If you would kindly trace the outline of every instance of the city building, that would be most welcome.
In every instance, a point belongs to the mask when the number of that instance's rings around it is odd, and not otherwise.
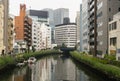
[[[77,28],[75,23],[68,23],[66,24],[60,24],[55,26],[55,41],[58,46],[62,46],[63,44],[67,47],[70,48],[74,48],[76,45],[76,43],[77,39],[76,41],[77,37],[76,38],[77,32],[76,34],[77,30],[76,32]]]
[[[76,20],[77,32],[77,50],[80,50],[80,11],[78,11],[77,14]]]
[[[3,20],[4,16],[4,11],[3,13],[4,7],[3,5],[0,1],[0,54],[2,54],[2,50],[4,50],[4,46],[3,39],[4,35],[3,37],[4,33],[3,29],[4,31],[4,24],[3,26],[4,18]]]
[[[109,54],[116,55],[116,59],[119,60],[120,60],[120,42],[119,44],[120,38],[120,26],[119,28],[120,24],[120,12],[116,14],[115,14],[112,21],[109,22],[109,41],[108,46],[109,44],[108,48],[109,46]]]
[[[82,32],[83,33],[82,29],[83,31],[82,26],[82,4],[80,4],[80,50],[82,53],[83,49],[83,40],[82,42],[83,38]]]
[[[55,10],[54,11],[54,25],[63,24],[63,19],[66,17],[70,18],[69,17],[69,9],[63,8],[59,8]]]
[[[89,42],[88,44],[89,41],[89,37],[88,32],[89,34],[88,30],[89,31],[88,27],[89,23],[88,18],[89,17],[88,10],[88,0],[82,0],[82,23],[83,21],[82,26],[82,44],[83,42],[82,47],[82,52],[89,52]]]
[[[51,36],[52,34],[51,38],[52,36],[51,40],[53,45],[55,42],[54,29],[55,26],[54,21],[54,10],[49,8],[45,8],[44,10],[43,8],[43,11],[47,11],[49,16],[48,19],[49,17],[49,25],[51,28]]]
[[[14,22],[12,17],[10,16],[9,15],[8,24],[8,53],[11,53],[13,50],[13,42],[14,36],[13,38],[14,34]]]
[[[1,38],[3,39],[0,39],[1,44],[0,51],[0,55],[2,52],[7,54],[8,52],[8,16],[9,10],[8,6],[9,8],[9,4],[8,0],[0,0],[0,6],[1,6],[0,10],[1,14],[0,12],[1,16],[1,22],[0,20],[1,24]]]
[[[40,46],[41,39],[40,35],[41,35],[40,29],[41,25],[40,27],[41,23],[39,22],[37,22],[33,21],[32,26],[32,31],[35,31],[33,32],[35,33],[32,32],[32,47],[33,45],[36,50],[37,51],[41,49]]]
[[[89,39],[90,51],[93,51],[94,49],[94,45],[95,41],[94,37],[95,35],[95,31],[93,30],[97,29],[97,45],[96,43],[97,47],[97,54],[101,55],[100,56],[104,54],[108,53],[108,22],[112,20],[113,19],[113,15],[120,11],[120,1],[118,0],[97,0],[97,19],[96,17],[97,21],[97,26],[95,29],[94,23],[95,25],[94,20],[95,20],[94,16],[95,18],[94,14],[95,10],[95,6],[93,5],[95,5],[95,1],[93,0],[89,0],[88,5],[89,3],[89,11],[88,9],[89,13],[89,25],[90,23],[89,28]]]
[[[41,44],[40,48],[43,49],[51,49],[52,45],[51,47],[51,27],[50,27],[47,25],[43,23],[42,23],[40,28],[41,38],[40,36],[41,39],[40,44],[41,42],[40,46]]]
[[[32,26],[32,45],[37,51],[40,50],[41,50],[41,40],[42,42],[41,37],[41,24],[43,24],[43,23],[47,25],[49,25],[49,18],[48,11],[38,10],[29,10],[28,9],[27,14],[30,18],[32,18],[33,23]]]
[[[28,51],[31,45],[32,40],[31,39],[32,35],[31,32],[32,34],[31,28],[32,30],[32,19],[27,16],[26,15],[26,5],[25,4],[21,4],[20,7],[20,15],[19,16],[15,16],[15,35],[16,33],[15,39],[16,45],[14,49],[17,50],[19,51],[17,52],[25,52],[27,49]]]
[[[28,10],[26,14],[31,18],[32,18],[33,21],[41,22],[42,23],[49,24],[49,20],[48,15],[49,17],[48,12],[49,11],[38,10],[34,10],[30,9],[32,10]]]

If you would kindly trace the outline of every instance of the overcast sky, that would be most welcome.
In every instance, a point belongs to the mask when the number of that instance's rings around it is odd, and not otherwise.
[[[80,7],[80,3],[82,3],[82,0],[10,0],[10,14],[17,15],[19,14],[19,5],[23,3],[25,3],[27,7],[27,10],[31,8],[32,9],[40,10],[46,8],[50,8],[54,9],[61,8],[69,8],[70,17],[72,22],[76,19],[74,19],[76,16],[76,12],[79,11]]]

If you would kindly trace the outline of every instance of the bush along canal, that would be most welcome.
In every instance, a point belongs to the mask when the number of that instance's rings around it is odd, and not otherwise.
[[[57,54],[61,54],[62,53],[57,50],[45,50],[43,51],[33,52],[20,54],[16,54],[16,56],[12,57],[14,56],[4,56],[0,57],[0,73],[1,73],[14,69],[16,67],[16,63],[22,60],[26,60],[30,57],[34,57],[38,59],[45,56]]]
[[[76,51],[72,52],[70,54],[72,58],[73,58],[84,65],[90,69],[92,69],[92,71],[96,72],[96,73],[101,75],[107,78],[111,79],[111,81],[120,81],[120,67],[115,66],[110,64],[107,64],[107,62],[98,58],[94,57],[81,53],[80,53]]]
[[[0,75],[0,81],[112,81],[101,77],[102,76],[98,76],[91,71],[87,69],[87,68],[82,65],[84,64],[77,63],[75,62],[68,56],[60,54],[61,55],[57,54],[53,55],[55,54],[48,56],[47,56],[38,60],[37,62],[33,64],[29,64],[24,67],[20,68],[19,68],[14,69],[14,71],[9,73],[3,74],[5,75]]]

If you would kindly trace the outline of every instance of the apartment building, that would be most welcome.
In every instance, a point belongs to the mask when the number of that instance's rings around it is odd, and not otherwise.
[[[109,41],[108,46],[109,44],[108,48],[109,46],[109,54],[116,55],[116,59],[119,60],[120,60],[120,43],[119,45],[120,37],[120,12],[116,14],[115,14],[112,21],[110,21],[108,25],[109,27]]]
[[[32,39],[31,41],[32,33],[31,35],[32,31],[31,33],[32,25],[32,19],[27,16],[26,15],[26,5],[25,4],[21,4],[20,7],[20,15],[19,16],[15,16],[15,34],[16,32],[15,40],[16,44],[15,49],[19,51],[17,52],[25,52],[25,50],[29,50],[30,45],[31,47],[31,43]]]
[[[50,27],[47,25],[43,23],[42,22],[40,29],[40,34],[41,32],[40,37],[41,41],[40,42],[40,48],[43,49],[51,49],[51,27]]]
[[[97,0],[97,50],[98,52],[96,53],[100,55],[108,53],[108,22],[112,20],[113,19],[113,15],[120,11],[120,0]],[[95,6],[93,5],[95,5],[94,1],[95,2],[94,0],[89,0],[88,5],[89,3],[89,11],[88,9],[89,13],[89,43],[91,52],[93,49],[94,51],[94,40],[95,42],[94,38],[95,34],[94,28],[95,30],[94,21],[94,14]]]

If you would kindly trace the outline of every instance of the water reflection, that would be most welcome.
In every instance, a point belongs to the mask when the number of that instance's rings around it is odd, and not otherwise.
[[[10,77],[9,80],[4,80],[6,81],[105,81],[100,79],[101,80],[98,80],[96,77],[92,78],[94,77],[90,77],[90,75],[86,73],[83,69],[79,68],[78,67],[80,66],[75,67],[77,66],[73,63],[73,61],[67,57],[63,56],[56,56],[54,57],[44,58],[38,61],[34,64],[29,64],[27,67],[19,69],[20,70],[16,69],[14,72]]]

